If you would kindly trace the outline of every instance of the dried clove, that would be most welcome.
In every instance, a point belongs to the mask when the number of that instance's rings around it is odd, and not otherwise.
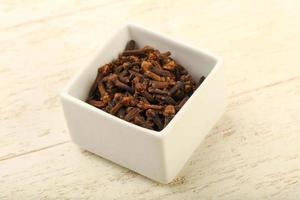
[[[126,45],[125,50],[134,50],[136,47],[136,42],[133,40],[129,40],[131,41],[128,41]]]
[[[176,109],[177,111],[186,103],[189,98],[189,96],[184,97],[176,106]]]
[[[127,114],[126,114],[124,118],[126,121],[130,121],[136,117],[134,116],[137,116],[141,111],[141,109],[137,108],[132,108],[132,110],[131,108]]]
[[[171,51],[161,53],[160,51],[150,46],[146,46],[142,48],[138,48],[135,40],[129,40],[124,50],[118,58],[109,63],[99,67],[98,72],[89,92],[89,95],[86,101],[93,106],[127,121],[146,128],[158,131],[162,130],[166,126],[185,103],[200,84],[204,81],[205,77],[203,75],[197,84],[195,82],[184,67],[171,58]]]
[[[143,51],[138,49],[133,49],[135,50],[126,50],[121,54],[124,56],[133,56],[131,55],[136,56],[141,56],[145,57],[146,55],[147,54]]]
[[[184,83],[181,81],[179,81],[175,84],[177,85],[175,85],[169,90],[168,94],[171,96],[181,88],[183,87]]]
[[[117,103],[110,111],[111,114],[115,115],[119,110],[122,106],[130,105],[129,104],[131,100],[131,97],[125,97]]]
[[[197,86],[197,87],[201,85],[205,79],[205,77],[203,75],[199,80]]]

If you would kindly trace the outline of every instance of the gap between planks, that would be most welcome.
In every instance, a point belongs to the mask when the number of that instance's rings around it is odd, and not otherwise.
[[[229,96],[229,98],[239,97],[240,96],[251,93],[260,91],[261,90],[262,90],[272,87],[286,83],[297,80],[300,78],[300,76],[297,76],[287,79],[274,82],[263,86],[251,89],[235,94]]]
[[[29,154],[44,150],[48,149],[62,145],[69,143],[70,143],[70,140],[66,141],[61,142],[51,145],[41,148],[36,149],[26,152],[18,154],[16,154],[12,156],[5,157],[1,159],[0,158],[0,162],[3,161],[15,158]]]

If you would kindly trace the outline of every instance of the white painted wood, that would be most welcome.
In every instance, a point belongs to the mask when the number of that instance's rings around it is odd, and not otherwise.
[[[71,0],[63,2],[43,1],[17,1],[2,0],[0,4],[0,149],[0,199],[53,199],[57,197],[69,199],[251,199],[297,199],[300,195],[300,66],[299,54],[300,50],[300,2],[296,0],[282,1],[263,0],[259,1],[220,1],[169,1],[79,1]],[[136,22],[187,41],[199,47],[217,52],[224,58],[230,104],[226,113],[197,150],[177,180],[169,185],[161,185],[77,148],[69,139],[57,94],[74,73],[94,56],[97,48],[113,30],[128,21]]]

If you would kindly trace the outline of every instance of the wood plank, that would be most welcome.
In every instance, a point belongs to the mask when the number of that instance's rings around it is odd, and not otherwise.
[[[283,84],[279,84],[253,92],[237,96],[233,98],[226,113],[197,150],[180,175],[178,179],[168,185],[161,185],[92,154],[75,147],[73,143],[63,144],[47,149],[0,162],[0,199],[18,198],[27,199],[44,199],[67,198],[92,199],[198,199],[295,199],[300,196],[300,147],[299,128],[300,118],[300,80],[296,79]]]

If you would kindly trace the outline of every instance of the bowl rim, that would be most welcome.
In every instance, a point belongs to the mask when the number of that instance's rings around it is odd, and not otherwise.
[[[160,131],[151,130],[137,125],[119,118],[118,117],[106,112],[91,105],[82,100],[79,99],[70,94],[69,91],[72,85],[80,78],[83,73],[90,65],[96,58],[99,55],[97,54],[91,60],[88,65],[84,65],[71,79],[60,93],[61,99],[65,99],[77,105],[96,113],[102,115],[100,116],[108,118],[118,123],[122,123],[123,125],[146,133],[157,138],[162,138],[166,136],[168,132],[172,129],[177,121],[181,118],[185,111],[190,105],[194,98],[193,97],[195,93],[201,93],[202,88],[203,88],[220,67],[222,65],[223,61],[219,56],[211,52],[191,45],[179,39],[158,31],[153,31],[141,25],[133,23],[129,23],[122,26],[118,29],[98,48],[97,52],[102,52],[105,48],[108,45],[112,42],[112,38],[122,30],[127,29],[139,29],[143,31],[153,35],[160,39],[166,40],[170,43],[178,43],[181,47],[189,49],[197,53],[213,58],[217,62],[213,68],[209,73],[203,82],[194,92],[188,100],[184,105],[175,115],[165,128]]]

